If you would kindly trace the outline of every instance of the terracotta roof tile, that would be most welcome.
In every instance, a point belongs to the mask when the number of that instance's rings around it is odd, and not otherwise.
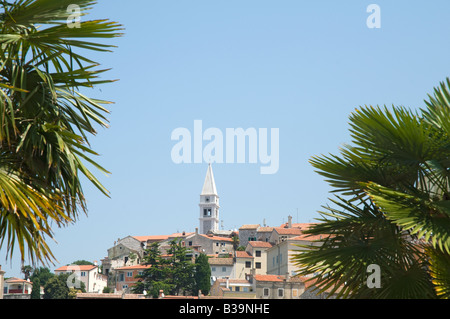
[[[261,226],[258,224],[250,224],[246,225],[242,225],[239,229],[239,230],[246,229],[257,229]]]
[[[57,271],[73,271],[77,270],[82,271],[89,271],[94,269],[98,267],[99,266],[91,265],[67,265],[69,266],[64,266],[60,267],[57,269],[55,269],[55,273]]]
[[[244,251],[236,251],[236,258],[255,258],[248,253],[249,252]]]
[[[271,248],[273,245],[271,243],[262,241],[250,241],[248,244],[253,247],[266,248]]]

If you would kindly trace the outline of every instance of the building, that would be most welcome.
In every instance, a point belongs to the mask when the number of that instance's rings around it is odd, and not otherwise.
[[[310,236],[303,234],[297,236],[291,235],[295,232],[290,232],[286,230],[279,232],[275,229],[273,238],[279,238],[278,243],[274,245],[266,251],[267,255],[267,274],[280,275],[289,274],[293,276],[298,272],[298,268],[292,261],[293,255],[307,248],[299,247],[299,245],[308,245],[306,246],[319,245],[314,241],[321,238],[321,236]]]
[[[246,251],[247,253],[254,258],[253,261],[253,266],[255,270],[255,274],[267,274],[267,250],[273,246],[271,243],[263,241],[251,241],[247,244]]]
[[[13,277],[4,281],[3,295],[3,299],[30,299],[31,297],[32,285],[34,284],[28,280]]]
[[[0,299],[3,299],[4,289],[4,278],[5,270],[4,272],[1,268],[1,264],[0,267]]]
[[[130,287],[131,289],[139,279],[135,277],[142,274],[144,270],[150,267],[150,265],[134,265],[121,267],[115,269],[115,277],[116,275],[115,284],[115,291],[121,292],[124,291],[130,291]]]
[[[246,247],[249,241],[256,241],[258,240],[257,235],[257,231],[260,227],[260,225],[258,224],[252,224],[248,225],[242,225],[239,229],[239,240],[240,246]]]
[[[238,279],[245,279],[247,274],[250,274],[252,269],[254,268],[254,257],[250,255],[247,251],[236,251],[235,258],[235,270],[233,278]]]
[[[241,298],[246,299],[252,299],[257,298],[252,284],[249,280],[245,279],[235,279],[225,278],[223,279],[217,279],[211,287],[210,291],[210,295],[216,297],[227,299],[237,299]]]
[[[231,258],[208,258],[208,261],[210,265],[211,269],[211,282],[213,283],[218,279],[234,278],[234,259],[230,257]]]
[[[217,191],[212,169],[211,164],[209,164],[203,187],[200,196],[200,201],[199,205],[200,211],[199,222],[200,226],[200,234],[206,234],[210,231],[214,232],[219,230],[219,197]]]
[[[100,273],[97,265],[70,265],[68,266],[63,266],[55,270],[56,275],[63,273],[75,274],[76,278],[74,282],[75,287],[77,287],[77,280],[83,282],[85,286],[86,292],[91,293],[102,293],[104,288],[107,286],[107,276]]]
[[[198,233],[198,229],[196,229],[196,232],[190,234],[182,239],[182,241],[186,247],[190,248],[195,251],[199,254],[202,253],[208,255],[214,255],[215,257],[219,257],[219,255],[228,255],[232,256],[234,251],[233,244],[233,239],[229,237],[216,236],[211,233],[205,234]]]
[[[296,277],[273,275],[250,275],[249,280],[252,284],[257,299],[300,299],[305,290],[305,285],[301,278]]]

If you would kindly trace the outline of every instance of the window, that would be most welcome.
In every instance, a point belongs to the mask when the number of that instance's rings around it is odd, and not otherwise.
[[[204,211],[204,216],[211,216],[211,208],[205,208]]]
[[[140,276],[142,276],[144,272],[143,271],[139,271],[138,274]]]
[[[226,272],[227,268],[228,267],[222,267],[222,272]]]
[[[207,202],[211,201],[210,200],[209,197],[206,197],[205,200]]]
[[[133,277],[133,273],[131,272],[127,272],[127,277]]]
[[[123,290],[124,290],[128,288],[128,285],[124,285],[122,286]]]
[[[261,251],[257,250],[255,252],[255,257],[261,257]]]
[[[193,242],[191,241],[189,241],[188,245],[191,246],[192,246]]]
[[[216,267],[211,267],[211,271],[215,272],[216,271]]]
[[[87,276],[86,275],[86,272],[84,272],[82,271],[80,275],[83,277]]]
[[[239,292],[240,291],[240,287],[238,286],[236,286],[235,289],[235,291]]]
[[[255,265],[256,269],[261,269],[261,262],[256,262]]]
[[[284,297],[284,289],[283,288],[279,288],[278,291],[278,297],[280,297],[280,298]]]
[[[124,275],[125,274],[121,273],[119,275],[119,282],[122,281],[124,281]]]
[[[245,264],[245,268],[251,268],[251,261],[246,261]]]
[[[264,288],[263,291],[263,295],[264,297],[268,297],[270,293],[270,289],[268,288]]]

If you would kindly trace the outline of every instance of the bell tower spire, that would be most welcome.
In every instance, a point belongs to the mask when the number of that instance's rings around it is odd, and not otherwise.
[[[209,163],[202,191],[200,195],[200,201],[199,205],[200,209],[200,215],[199,219],[200,225],[200,234],[206,234],[210,231],[215,231],[219,230],[219,197],[217,191],[213,173],[211,164]]]

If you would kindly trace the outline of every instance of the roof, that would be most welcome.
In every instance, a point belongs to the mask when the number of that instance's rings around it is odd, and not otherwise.
[[[298,228],[304,230],[305,230],[309,228],[314,225],[316,225],[316,223],[292,223],[290,228]],[[280,226],[280,227],[284,228],[288,228],[288,223],[285,223]]]
[[[31,284],[33,283],[27,280],[15,277],[11,277],[13,278],[10,278],[4,281],[7,283],[27,283]]]
[[[250,224],[246,225],[242,225],[239,229],[239,230],[246,229],[257,229],[261,226],[258,224]]]
[[[151,236],[131,236],[134,238],[138,240],[138,241],[145,242],[149,240],[154,241],[164,240],[169,238],[169,236],[167,235],[155,235]]]
[[[244,251],[236,251],[236,258],[255,258],[248,253],[249,252]]]
[[[265,226],[263,227],[258,228],[257,232],[269,232],[273,231],[274,227]]]
[[[233,265],[233,258],[209,258],[208,261],[210,265]]]
[[[329,235],[323,236],[325,235],[317,235],[303,234],[298,236],[290,238],[289,240],[296,240],[311,241],[320,240]]]
[[[138,265],[134,265],[121,267],[115,268],[115,270],[133,270],[146,269],[151,267],[151,265],[147,265],[139,264]]]
[[[303,234],[303,231],[299,228],[284,228],[278,227],[273,229],[279,234],[282,235],[298,235],[296,236]]]
[[[213,235],[199,234],[199,235],[212,240],[222,241],[233,242],[233,239],[228,237],[215,236]]]
[[[230,279],[218,278],[217,281],[222,284],[226,284],[228,282],[230,284],[251,284],[248,280],[242,279]]]
[[[90,271],[96,268],[98,268],[98,266],[94,265],[66,265],[68,266],[63,266],[57,269],[55,269],[55,273],[57,271],[76,271],[74,270],[81,271]]]
[[[247,244],[253,247],[262,248],[271,248],[273,245],[271,243],[262,241],[251,241]]]
[[[286,276],[274,275],[254,275],[253,278],[257,281],[265,281],[276,282],[280,282],[284,281],[285,277]]]
[[[210,163],[208,166],[207,172],[202,190],[201,195],[218,195],[215,183],[212,168]]]
[[[286,276],[282,275],[254,275],[253,277],[256,281],[273,282],[282,282],[286,280]],[[287,281],[292,282],[304,282],[304,278],[296,277],[292,277],[290,276],[287,280]]]

